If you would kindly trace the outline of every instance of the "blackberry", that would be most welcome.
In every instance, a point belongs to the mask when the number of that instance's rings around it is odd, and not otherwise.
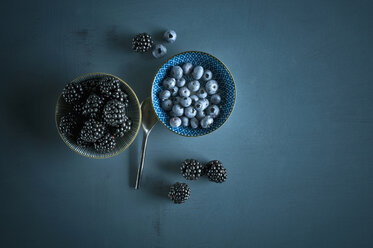
[[[82,148],[86,148],[90,147],[92,143],[90,143],[84,140],[80,137],[77,139],[77,145]]]
[[[119,101],[124,103],[126,106],[127,108],[128,106],[129,101],[128,99],[128,95],[119,89],[116,91],[112,92],[111,97],[111,98]]]
[[[203,167],[200,163],[200,162],[194,159],[188,159],[184,161],[181,166],[181,172],[185,179],[186,178],[188,180],[194,180],[198,179],[201,176]]]
[[[120,82],[118,79],[111,77],[104,77],[98,84],[98,90],[102,97],[107,98],[111,98],[113,94],[114,93],[120,90]]]
[[[82,98],[84,94],[84,91],[82,85],[74,82],[70,82],[72,83],[67,84],[63,90],[62,95],[66,103],[72,104],[72,103],[76,102]]]
[[[86,94],[95,93],[96,93],[98,87],[99,81],[100,83],[100,78],[91,78],[93,79],[88,79],[82,82],[81,83],[82,87]]]
[[[116,137],[123,137],[127,131],[131,130],[132,125],[132,121],[126,116],[125,117],[125,121],[121,124],[117,126],[112,128],[112,134]]]
[[[132,45],[132,49],[137,52],[141,52],[143,53],[147,51],[152,47],[153,43],[152,39],[150,35],[146,33],[139,33],[141,34],[137,34],[133,39]]]
[[[108,133],[106,133],[103,137],[97,140],[94,144],[95,150],[101,153],[106,153],[111,151],[115,149],[116,144],[115,137]]]
[[[72,108],[75,113],[80,115],[81,114],[82,114],[84,103],[77,103],[73,105],[73,108]]]
[[[224,182],[227,178],[227,174],[226,170],[223,166],[221,162],[217,160],[212,160],[214,161],[210,161],[206,166],[207,170],[207,175],[210,180],[215,182],[220,183]]]
[[[178,204],[183,203],[189,198],[190,194],[190,189],[188,185],[184,183],[180,183],[178,182],[173,185],[170,188],[168,195],[169,198],[174,201],[174,203]]]
[[[59,128],[61,132],[61,133],[69,136],[73,136],[77,126],[76,117],[74,114],[70,113],[68,113],[68,114],[60,118]]]
[[[89,120],[85,122],[82,129],[81,130],[81,137],[84,141],[89,142],[95,142],[103,136],[105,131],[105,127],[101,122],[97,121],[94,119],[89,119]]]
[[[115,126],[117,126],[125,122],[126,113],[126,108],[125,104],[117,100],[110,100],[105,106],[103,112],[103,117],[105,121],[108,125]]]
[[[83,105],[82,110],[82,114],[86,116],[89,116],[93,118],[97,118],[100,113],[102,112],[102,107],[103,109],[104,102],[101,97],[98,96],[94,94],[91,94],[87,99],[85,104]]]

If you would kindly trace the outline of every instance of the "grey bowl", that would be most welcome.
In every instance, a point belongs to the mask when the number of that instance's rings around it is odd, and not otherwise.
[[[72,137],[68,137],[61,133],[58,127],[61,117],[72,111],[72,106],[68,104],[63,100],[62,95],[59,96],[56,106],[55,115],[56,126],[59,134],[62,139],[66,144],[70,148],[74,151],[83,156],[91,158],[99,159],[108,158],[117,155],[124,150],[129,147],[136,137],[139,131],[141,124],[141,109],[139,101],[135,93],[128,84],[121,79],[113,75],[105,73],[90,73],[81,76],[73,80],[73,82],[81,82],[87,80],[87,79],[98,78],[105,76],[111,76],[116,78],[122,82],[121,87],[128,95],[129,102],[129,106],[127,109],[127,115],[131,118],[132,122],[132,126],[131,130],[122,137],[116,139],[117,143],[116,148],[112,151],[108,153],[99,153],[92,148],[83,148],[78,146]]]

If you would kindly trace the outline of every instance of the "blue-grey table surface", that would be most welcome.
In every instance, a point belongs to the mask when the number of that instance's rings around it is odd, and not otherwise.
[[[290,1],[251,0],[247,1],[114,1],[71,1],[22,0],[1,2],[1,100],[0,233],[0,247],[301,247],[373,247],[373,34],[372,1]],[[77,76],[90,72],[106,72],[119,76],[131,85],[141,101],[150,95],[151,84],[156,71],[171,55],[188,50],[199,50],[213,54],[227,65],[235,78],[237,89],[236,107],[228,122],[216,132],[200,138],[186,138],[174,134],[158,124],[150,135],[141,191],[134,191],[134,181],[140,157],[142,132],[129,149],[110,159],[96,160],[85,158],[68,149],[57,133],[54,119],[55,103],[65,84]],[[214,159],[222,160],[228,171],[228,181],[222,184],[211,183],[206,179],[189,182],[192,197],[184,205],[175,205],[166,197],[169,185],[178,181],[185,182],[179,172],[179,163],[187,158],[195,158],[204,162]],[[136,33],[145,32],[152,34],[156,42],[161,42],[162,32],[169,28],[176,30],[179,36],[175,44],[167,44],[168,56],[157,60],[149,54],[137,54],[131,51],[131,39]]]

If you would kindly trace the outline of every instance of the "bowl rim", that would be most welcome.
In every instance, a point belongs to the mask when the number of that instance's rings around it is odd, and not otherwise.
[[[132,88],[123,80],[117,76],[108,73],[100,72],[94,72],[92,73],[87,73],[79,76],[75,78],[71,81],[69,82],[74,82],[79,81],[79,79],[91,76],[95,76],[102,75],[111,76],[117,79],[127,87],[131,92],[135,98],[137,103],[137,107],[139,111],[139,124],[138,126],[135,134],[128,144],[120,150],[113,154],[106,156],[97,157],[95,156],[90,156],[79,152],[72,146],[67,142],[65,137],[60,131],[58,126],[57,119],[58,104],[62,96],[62,92],[59,96],[56,103],[55,112],[55,122],[57,130],[60,136],[63,141],[71,150],[80,155],[88,158],[97,159],[104,159],[113,157],[118,155],[129,147],[133,142],[136,138],[139,132],[141,126],[142,120],[142,114],[141,110],[140,103],[136,94]]]
[[[212,133],[216,131],[222,127],[227,121],[230,117],[235,107],[236,101],[236,88],[235,81],[232,74],[226,65],[219,59],[213,55],[210,54],[206,52],[194,50],[190,50],[192,51],[186,51],[179,53],[176,54],[167,59],[162,65],[158,67],[154,76],[152,84],[151,91],[152,106],[156,114],[158,121],[167,129],[172,132],[181,136],[186,137],[199,137],[207,135]],[[180,55],[184,54],[187,53],[201,53],[209,56],[215,59],[221,63],[228,72],[230,76],[232,79],[234,91],[234,100],[233,105],[229,114],[227,117],[220,126],[212,131],[205,134],[196,135],[190,136],[192,135],[187,135],[176,132],[164,124],[159,117],[155,109],[153,102],[153,89],[154,83],[160,69],[173,58]]]

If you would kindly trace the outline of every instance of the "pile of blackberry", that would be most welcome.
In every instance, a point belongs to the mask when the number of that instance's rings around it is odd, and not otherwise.
[[[82,82],[72,82],[66,85],[62,93],[63,100],[71,106],[71,110],[64,116],[60,118],[59,129],[62,134],[73,139],[77,145],[83,148],[90,148],[95,150],[100,153],[105,153],[113,151],[117,144],[117,138],[122,137],[132,128],[132,121],[127,115],[127,110],[129,102],[127,94],[120,87],[120,82],[117,78],[110,76],[104,76],[100,78],[89,79]]]

